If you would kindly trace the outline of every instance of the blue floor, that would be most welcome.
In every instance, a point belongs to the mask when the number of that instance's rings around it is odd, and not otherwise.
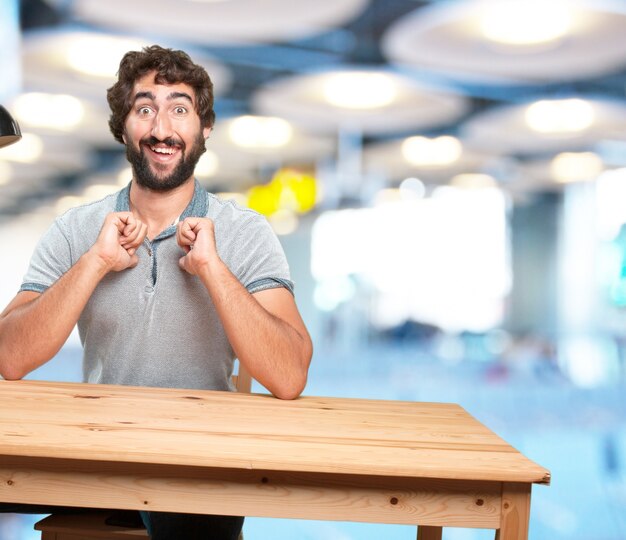
[[[626,403],[623,385],[589,389],[576,388],[557,372],[537,365],[506,367],[491,362],[465,361],[451,363],[434,359],[415,347],[373,346],[356,352],[316,351],[306,394],[314,395],[450,402],[458,403],[531,459],[552,470],[552,486],[534,486],[530,533],[530,539],[571,540],[617,540],[626,538]],[[247,540],[283,539],[320,540],[415,540],[415,527],[257,518],[247,518],[244,530]],[[30,378],[53,380],[80,380],[80,350],[66,348],[50,363],[32,374]],[[0,516],[0,540],[28,540],[38,538],[32,529],[33,523],[42,516]],[[444,529],[444,540],[480,540],[494,537],[492,531],[464,529]]]

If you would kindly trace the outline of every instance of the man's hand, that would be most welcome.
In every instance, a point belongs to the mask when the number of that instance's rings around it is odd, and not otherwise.
[[[136,266],[138,262],[136,251],[146,237],[147,231],[147,225],[140,221],[130,212],[109,213],[105,219],[98,237],[91,250],[101,259],[109,270],[119,271]]]
[[[177,242],[187,254],[179,260],[180,267],[187,272],[193,275],[198,275],[202,269],[208,266],[219,259],[217,252],[215,239],[214,224],[212,220],[208,218],[203,218],[191,217],[186,219],[178,224],[176,234]]]

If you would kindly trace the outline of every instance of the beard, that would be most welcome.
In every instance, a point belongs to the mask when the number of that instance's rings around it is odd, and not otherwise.
[[[161,141],[152,136],[140,140],[138,150],[130,143],[126,145],[126,156],[133,169],[133,176],[138,185],[154,191],[164,192],[172,190],[184,184],[193,174],[198,161],[206,150],[205,141],[200,131],[188,153],[186,147],[182,141],[171,138]],[[179,146],[181,150],[181,159],[169,175],[160,175],[152,170],[145,153],[144,145],[152,146],[158,143],[163,143],[169,146]]]

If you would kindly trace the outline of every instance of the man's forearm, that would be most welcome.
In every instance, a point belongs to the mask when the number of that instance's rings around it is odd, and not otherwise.
[[[31,299],[20,301],[20,294],[0,316],[0,375],[8,379],[19,379],[49,360],[57,353],[69,336],[86,304],[97,285],[108,270],[99,257],[88,252],[56,282],[43,293]]]
[[[277,397],[285,399],[295,398],[301,393],[305,385],[311,354],[311,346],[310,339],[303,324],[301,332],[263,307],[245,288],[229,270],[223,262],[219,261],[208,268],[200,276],[214,303],[233,349],[239,359],[247,368],[251,375]]]
[[[19,293],[0,316],[0,373],[4,378],[19,379],[52,358],[66,341],[98,283],[109,271],[121,271],[136,265],[138,261],[136,250],[146,236],[147,226],[128,212],[112,212],[106,216],[95,244],[60,278],[41,295],[32,296],[36,293]]]

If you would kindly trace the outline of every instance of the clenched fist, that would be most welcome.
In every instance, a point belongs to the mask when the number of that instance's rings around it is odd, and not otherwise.
[[[109,270],[119,271],[136,266],[138,262],[136,251],[146,237],[147,231],[147,225],[140,221],[130,212],[117,212],[107,214],[97,239],[92,249],[106,265]]]
[[[178,224],[176,234],[177,242],[187,254],[179,260],[180,267],[187,272],[193,275],[198,275],[202,269],[210,265],[219,259],[217,252],[215,239],[214,224],[212,220],[208,218],[189,217]]]

